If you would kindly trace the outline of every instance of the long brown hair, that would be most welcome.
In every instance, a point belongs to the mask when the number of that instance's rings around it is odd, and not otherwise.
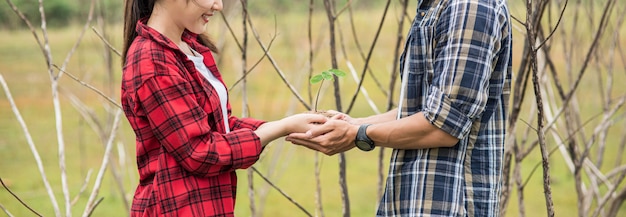
[[[125,0],[124,30],[124,45],[122,59],[122,64],[125,64],[126,60],[127,53],[130,46],[134,40],[137,36],[136,27],[137,22],[142,18],[149,17],[152,13],[154,5],[157,0]],[[198,42],[203,45],[207,47],[212,51],[216,53],[219,51],[216,46],[209,37],[205,34],[200,34],[198,37]]]

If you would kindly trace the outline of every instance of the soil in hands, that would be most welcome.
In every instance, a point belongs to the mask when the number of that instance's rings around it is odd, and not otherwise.
[[[324,110],[319,110],[315,111],[309,111],[306,113],[319,114],[326,116],[327,118],[331,118],[336,115],[335,113],[331,113]]]

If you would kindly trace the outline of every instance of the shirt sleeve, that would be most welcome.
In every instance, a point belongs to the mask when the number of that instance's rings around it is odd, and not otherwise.
[[[229,119],[229,125],[231,126],[231,130],[234,131],[241,129],[250,129],[255,130],[261,125],[267,122],[265,121],[252,118],[239,118],[234,116],[230,116]]]
[[[210,128],[208,115],[198,104],[194,94],[190,92],[191,88],[189,82],[178,76],[172,75],[160,75],[147,79],[137,91],[137,97],[155,135],[167,152],[186,170],[198,176],[212,176],[242,168],[247,168],[256,162],[262,149],[260,140],[253,130],[248,128],[242,128],[227,134],[218,133]]]
[[[493,59],[497,50],[499,29],[497,22],[495,9],[477,1],[451,1],[449,6],[443,11],[439,20],[434,29],[435,44],[433,54],[433,64],[434,74],[432,80],[432,84],[429,88],[425,107],[423,114],[431,123],[457,138],[462,139],[469,134],[473,122],[480,117],[488,100],[489,84],[493,66]]]

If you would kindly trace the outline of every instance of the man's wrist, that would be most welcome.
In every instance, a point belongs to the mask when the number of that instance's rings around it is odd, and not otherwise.
[[[358,125],[360,125],[364,123],[364,118],[353,118],[351,124]],[[358,127],[357,128],[358,130]]]
[[[367,128],[372,124],[361,124],[363,125],[358,125],[357,133],[356,134],[354,143],[356,147],[363,151],[370,151],[374,149],[375,148],[375,144],[373,140],[367,135]]]
[[[351,143],[355,144],[356,138],[360,125],[356,124],[352,124],[349,136],[348,137],[348,138],[352,138]]]

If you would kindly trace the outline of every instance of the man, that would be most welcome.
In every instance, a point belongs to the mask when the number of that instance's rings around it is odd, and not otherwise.
[[[346,151],[354,147],[367,151],[377,146],[393,148],[387,184],[377,212],[379,216],[498,216],[507,111],[510,91],[511,65],[511,35],[510,16],[505,0],[418,0],[417,14],[411,27],[401,62],[402,79],[401,98],[398,108],[383,114],[362,118],[352,118],[343,114],[303,134],[291,134],[286,140],[331,155]]]

